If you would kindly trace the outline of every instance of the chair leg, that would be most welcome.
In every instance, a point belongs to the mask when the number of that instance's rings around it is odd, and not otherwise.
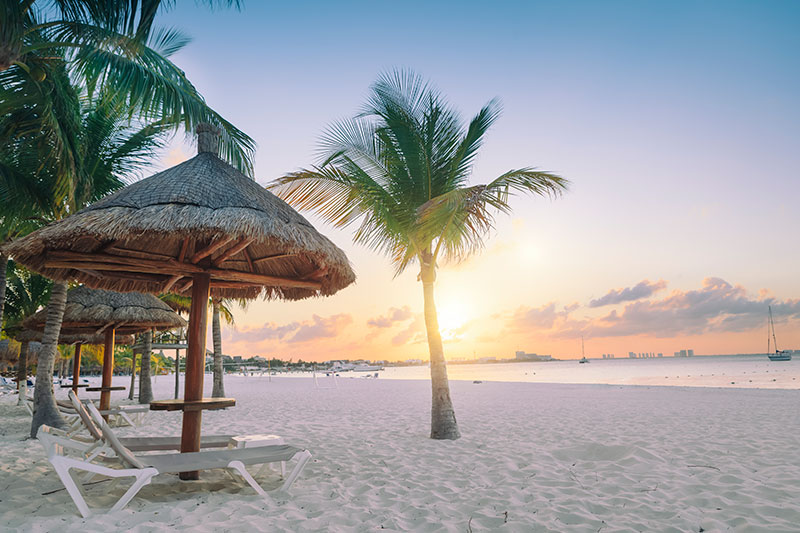
[[[83,496],[83,491],[78,486],[70,474],[69,467],[57,461],[51,461],[56,472],[79,511],[83,518],[88,518],[92,514]]]
[[[143,487],[151,482],[152,477],[158,474],[158,471],[152,468],[146,468],[136,475],[136,481],[117,502],[111,509],[112,512],[123,509],[130,501],[141,489]]]
[[[268,502],[272,504],[272,499],[256,481],[246,469],[244,464],[240,461],[232,461],[228,464],[228,468],[231,469],[236,470],[251,487]]]
[[[287,479],[285,481],[280,490],[284,492],[288,491],[291,486],[300,474],[304,468],[306,464],[311,457],[311,453],[307,450],[298,453],[296,457],[299,455],[297,463]]]

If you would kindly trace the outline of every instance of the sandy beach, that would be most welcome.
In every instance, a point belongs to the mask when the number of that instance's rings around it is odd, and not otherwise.
[[[180,482],[176,476],[159,476],[122,511],[82,520],[35,440],[22,440],[29,428],[28,413],[9,396],[0,399],[0,521],[5,531],[165,531],[471,531],[796,531],[800,518],[799,391],[595,385],[577,385],[452,381],[451,386],[463,438],[454,442],[428,440],[429,383],[424,381],[339,379],[339,389],[315,389],[310,378],[226,377],[227,394],[238,399],[236,408],[204,414],[205,433],[275,433],[315,454],[289,495],[269,504],[221,471],[205,472],[200,482]],[[149,413],[144,427],[120,429],[119,435],[171,435],[180,431],[179,413]],[[125,489],[102,482],[88,488],[90,505],[110,505]],[[155,382],[156,397],[171,397],[173,381],[161,376]],[[277,474],[265,479],[267,488],[280,485]]]

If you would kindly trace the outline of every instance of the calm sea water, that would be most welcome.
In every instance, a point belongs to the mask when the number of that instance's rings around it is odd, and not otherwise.
[[[585,364],[579,364],[577,360],[527,363],[467,364],[448,364],[448,375],[450,380],[567,383],[727,387],[800,389],[800,356],[788,362],[771,362],[764,356],[699,356],[694,358],[608,359],[593,360]],[[389,367],[380,373],[380,379],[429,379],[431,370],[426,366],[411,367]],[[344,373],[342,377],[359,377],[359,374]]]

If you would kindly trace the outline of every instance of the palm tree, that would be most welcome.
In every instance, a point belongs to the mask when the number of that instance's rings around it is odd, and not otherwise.
[[[221,155],[247,174],[252,172],[253,141],[209,107],[182,71],[169,60],[169,56],[187,44],[189,39],[173,28],[159,29],[152,25],[162,0],[108,2],[104,0],[6,0],[0,4],[0,84],[31,82],[39,85],[53,74],[51,65],[66,60],[71,76],[84,80],[91,91],[102,88],[123,98],[128,112],[149,119],[165,119],[174,126],[183,124],[187,131],[193,131],[199,122],[208,122],[220,127],[222,134]],[[53,160],[65,154],[67,139],[54,135]],[[17,99],[1,100],[0,116],[21,103]],[[240,7],[240,0],[206,0],[205,4]],[[163,2],[163,7],[170,7],[174,2]]]
[[[227,305],[227,300],[211,298],[212,310],[212,328],[213,350],[213,382],[212,397],[217,398],[225,397],[224,384],[223,380],[224,372],[221,333],[220,317],[224,318],[225,322],[230,325],[234,323],[234,318],[231,310]],[[240,300],[240,306],[243,307],[247,304]]]
[[[7,294],[5,301],[5,320],[4,329],[9,336],[14,337],[21,329],[22,321],[31,316],[47,304],[52,286],[52,281],[40,275],[31,272],[12,261],[8,261]],[[23,340],[21,344],[18,365],[17,380],[20,404],[25,400],[25,385],[27,381],[28,355],[28,349],[29,341]]]
[[[473,163],[487,131],[500,115],[500,105],[492,100],[465,126],[443,97],[420,77],[409,71],[395,71],[382,75],[373,85],[365,109],[353,119],[340,121],[329,128],[321,140],[321,164],[279,177],[269,188],[297,208],[314,210],[338,228],[358,223],[353,241],[390,256],[397,276],[415,261],[419,264],[419,279],[423,286],[424,313],[430,357],[432,389],[431,439],[456,439],[460,436],[450,396],[443,348],[434,299],[434,287],[439,261],[459,261],[479,251],[494,223],[494,212],[510,213],[510,196],[518,192],[557,197],[566,189],[568,182],[559,176],[527,167],[508,171],[484,185],[469,185]]]

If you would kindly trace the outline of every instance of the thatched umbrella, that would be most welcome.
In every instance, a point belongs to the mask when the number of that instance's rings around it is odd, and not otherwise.
[[[133,292],[121,293],[81,286],[68,290],[62,322],[61,337],[75,335],[86,338],[102,335],[104,348],[100,408],[104,410],[110,407],[111,380],[113,369],[115,334],[129,335],[155,329],[168,329],[185,326],[187,322],[168,307],[165,303],[152,295]],[[47,308],[44,308],[22,322],[22,326],[28,330],[43,331],[47,317]],[[76,385],[79,372],[81,344],[77,344],[73,368],[73,386]]]
[[[68,333],[62,330],[59,336],[58,344],[69,345],[74,345],[75,349],[73,357],[72,389],[77,395],[80,373],[81,349],[84,344],[99,345],[104,345],[106,335],[102,333]],[[15,340],[22,343],[18,368],[18,384],[27,378],[27,366],[30,362],[26,356],[25,364],[23,364],[22,352],[28,352],[30,343],[41,343],[43,332],[31,329],[23,329],[14,335]],[[115,333],[114,345],[131,345],[135,342],[133,335],[123,335]]]
[[[183,402],[174,406],[183,410],[182,452],[199,451],[202,395],[208,297],[253,298],[260,296],[293,300],[334,293],[356,280],[346,255],[290,206],[217,157],[218,133],[208,124],[198,126],[198,156],[131,185],[99,201],[76,214],[23,237],[5,248],[18,262],[56,280],[78,280],[90,286],[120,291],[175,292],[192,296],[188,336],[186,383]],[[184,473],[183,479],[197,478],[196,473]]]

